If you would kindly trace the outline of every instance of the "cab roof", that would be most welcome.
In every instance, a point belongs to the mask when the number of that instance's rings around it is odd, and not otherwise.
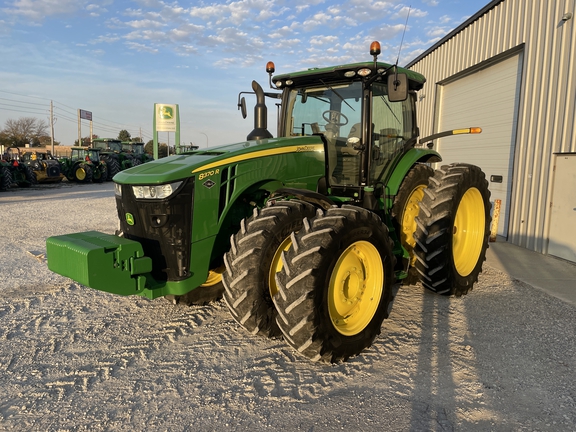
[[[370,69],[372,75],[375,69],[374,62],[362,62],[343,65],[332,66],[321,68],[311,68],[307,70],[276,75],[271,78],[274,83],[280,81],[283,85],[287,80],[291,80],[294,86],[308,85],[324,81],[328,82],[358,80],[358,75],[348,79],[344,74],[351,71],[357,71],[361,69]],[[424,76],[414,71],[406,69],[401,67],[397,67],[398,73],[403,73],[407,75],[409,83],[410,90],[420,90],[423,86],[426,80]],[[394,66],[383,62],[376,63],[376,70],[382,70],[393,69]]]

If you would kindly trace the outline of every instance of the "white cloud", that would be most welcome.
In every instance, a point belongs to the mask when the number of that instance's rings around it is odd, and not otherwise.
[[[430,28],[426,31],[426,35],[431,38],[438,40],[440,39],[449,33],[452,29],[451,27],[446,27],[436,26],[431,28]]]
[[[129,41],[125,43],[128,47],[134,50],[141,52],[147,52],[153,54],[154,54],[158,53],[158,49],[149,46],[136,42]]]
[[[310,44],[313,46],[330,46],[337,45],[338,43],[338,37],[334,36],[315,36],[310,39]]]
[[[118,41],[121,39],[118,35],[114,34],[108,34],[104,35],[101,35],[89,41],[90,44],[107,43],[113,43]]]
[[[41,22],[47,17],[57,15],[72,14],[79,10],[81,10],[86,2],[75,0],[16,0],[7,4],[7,7],[1,9],[4,13],[35,22]]]
[[[443,24],[447,24],[453,22],[453,18],[447,15],[444,15],[439,18],[439,22]]]
[[[105,54],[105,51],[101,49],[97,49],[93,50],[89,50],[89,53],[93,55],[101,56]]]
[[[156,21],[147,19],[144,19],[140,20],[136,20],[125,22],[124,24],[129,27],[138,29],[142,28],[146,29],[151,28],[160,28],[164,26],[165,26],[165,24],[161,22]]]
[[[284,38],[292,36],[295,32],[293,28],[288,26],[281,26],[283,27],[276,28],[276,30],[268,34],[268,38],[269,37],[273,39],[277,39]]]
[[[176,48],[176,52],[181,56],[187,56],[199,53],[197,47],[196,47],[192,45],[184,44],[182,45],[181,45]]]
[[[92,17],[99,17],[99,16],[108,12],[108,10],[100,5],[92,4],[90,4],[86,6],[86,11],[88,11]]]

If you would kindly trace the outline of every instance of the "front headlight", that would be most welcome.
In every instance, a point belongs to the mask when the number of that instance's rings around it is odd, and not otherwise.
[[[121,197],[122,195],[122,186],[119,184],[118,183],[114,183],[115,192],[115,196],[116,195]]]
[[[182,183],[182,181],[178,181],[173,183],[161,185],[145,186],[132,186],[133,191],[135,198],[140,199],[162,199],[167,198],[173,194],[179,187]]]

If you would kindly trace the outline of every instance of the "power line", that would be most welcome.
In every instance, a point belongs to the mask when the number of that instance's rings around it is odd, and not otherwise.
[[[101,119],[98,117],[92,120],[94,128],[99,128],[107,132],[117,132],[122,129],[129,130],[133,131],[142,129],[141,126],[138,126],[131,124],[117,122],[105,119]],[[152,136],[152,133],[148,131],[144,131],[148,136]],[[60,110],[61,108],[57,106],[54,107]],[[61,110],[67,113],[69,112],[66,110]],[[75,114],[69,113],[75,116]],[[72,121],[78,121],[77,120]]]
[[[19,96],[32,98],[35,99],[46,100],[50,101],[51,99],[40,97],[33,96],[20,94],[19,93],[4,91],[6,90],[0,90],[0,93],[5,93]]]
[[[78,120],[76,115],[77,109],[56,100],[47,98],[27,95],[19,93],[0,90],[0,93],[4,93],[27,98],[50,101],[54,101],[54,114],[55,118],[73,123],[77,123]],[[141,126],[132,124],[122,123],[107,119],[99,119],[93,122],[93,126],[106,132],[117,132],[122,129],[137,131],[134,135],[140,135],[152,137],[152,132],[143,130]],[[0,110],[14,112],[19,112],[36,115],[49,113],[49,106],[42,110],[41,108],[29,107],[19,105],[15,106],[10,104],[6,104],[0,103]],[[33,105],[39,107],[43,106],[44,104],[5,98],[0,99],[19,104],[24,104]],[[5,106],[10,108],[3,108]]]
[[[46,110],[42,110],[40,111],[37,109],[33,109],[24,107],[20,107],[7,104],[0,103],[0,110],[12,112],[18,112],[37,115],[46,114],[47,112]]]
[[[0,100],[10,101],[12,102],[28,104],[33,105],[41,106],[45,106],[45,104],[33,103],[35,102],[19,101],[14,99],[0,98]]]
[[[105,135],[115,136],[122,130],[127,130],[131,136],[140,138],[145,142],[153,139],[153,132],[144,128],[140,125],[135,125],[97,117],[92,123],[92,129],[93,133],[100,136]],[[0,111],[7,111],[11,113],[21,113],[36,117],[47,115],[50,122],[50,104],[0,97]],[[57,121],[58,120],[72,124],[77,125],[78,123],[77,109],[63,103],[48,98],[25,95],[19,93],[0,90],[1,93],[44,101],[49,101],[53,104],[52,118]],[[80,121],[85,124],[85,120]],[[9,102],[4,104],[2,101]]]

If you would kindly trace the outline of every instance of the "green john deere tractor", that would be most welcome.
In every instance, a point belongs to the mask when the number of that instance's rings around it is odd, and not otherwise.
[[[16,147],[8,147],[2,157],[2,162],[0,165],[0,172],[1,176],[0,181],[0,190],[5,190],[10,187],[16,185],[22,187],[29,187],[37,184],[37,180],[36,175],[30,167],[23,160],[20,148]]]
[[[149,162],[153,160],[153,157],[146,153],[144,150],[145,143],[141,142],[126,142],[124,141],[121,143],[123,151],[131,155],[133,159],[133,166],[139,165],[143,163]]]
[[[70,157],[60,159],[59,161],[63,172],[68,180],[73,182],[86,183],[94,182],[101,183],[107,179],[108,173],[106,163],[100,160],[99,149],[83,147],[72,147]]]
[[[404,283],[421,282],[424,287],[439,294],[460,296],[469,292],[480,274],[488,245],[491,205],[485,175],[478,167],[463,163],[451,164],[434,171],[429,164],[441,161],[441,156],[431,148],[434,137],[475,132],[476,128],[448,131],[419,141],[416,120],[416,94],[426,79],[417,73],[377,61],[380,45],[371,46],[372,61],[271,76],[275,65],[267,64],[271,87],[281,92],[264,92],[257,82],[251,84],[256,97],[254,130],[240,143],[175,155],[124,171],[114,178],[120,230],[114,235],[93,231],[52,237],[47,240],[48,268],[92,288],[123,295],[141,295],[152,299],[164,296],[186,303],[203,303],[222,294],[233,318],[251,334],[282,338],[299,353],[315,361],[337,362],[358,354],[371,345],[390,312],[397,288]],[[273,137],[267,129],[266,96],[281,101],[278,137]],[[238,103],[245,115],[245,98]]]
[[[119,172],[132,167],[138,164],[134,159],[131,153],[125,150],[122,145],[122,141],[117,139],[105,138],[98,138],[93,140],[92,141],[92,147],[100,149],[100,159],[106,163],[108,172],[107,180],[111,180]]]

